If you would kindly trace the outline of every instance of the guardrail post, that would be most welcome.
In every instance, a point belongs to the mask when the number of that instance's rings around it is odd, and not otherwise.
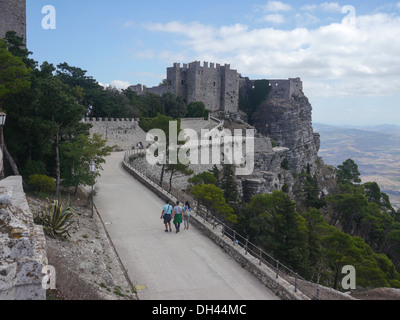
[[[248,239],[246,239],[245,251],[245,255],[249,254],[248,253]]]
[[[262,249],[260,249],[259,262],[260,267],[262,263]]]
[[[234,231],[233,240],[233,245],[235,245],[236,241],[236,231]]]
[[[276,279],[280,278],[279,277],[279,260],[277,260],[276,271]]]
[[[299,274],[295,273],[295,285],[294,292],[297,292],[297,283],[298,275]]]
[[[319,284],[317,284],[317,290],[316,299],[319,300],[319,295],[320,289],[319,288]]]

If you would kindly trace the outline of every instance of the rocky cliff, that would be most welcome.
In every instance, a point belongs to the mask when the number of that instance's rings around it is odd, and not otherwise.
[[[318,153],[320,145],[319,134],[314,133],[312,125],[312,107],[308,99],[301,91],[288,98],[269,98],[259,106],[253,116],[252,121],[258,132],[270,137],[277,142],[278,146],[288,148],[287,157],[289,171],[293,173],[299,173],[306,170],[308,165],[311,167],[311,172],[314,174],[316,170],[316,162],[318,158]]]
[[[312,106],[302,90],[302,84],[299,79],[292,84],[290,80],[280,83],[280,89],[277,81],[270,82],[271,89],[267,98],[258,106],[253,115],[251,121],[258,133],[255,141],[264,141],[272,139],[274,146],[263,148],[255,147],[255,170],[252,176],[241,177],[241,187],[243,198],[248,201],[253,196],[259,193],[263,193],[285,189],[292,192],[295,182],[295,175],[310,170],[311,175],[323,175],[323,161],[318,156],[320,145],[320,135],[314,132],[312,124]],[[287,90],[282,90],[282,84],[287,84]],[[291,89],[295,85],[294,91]]]

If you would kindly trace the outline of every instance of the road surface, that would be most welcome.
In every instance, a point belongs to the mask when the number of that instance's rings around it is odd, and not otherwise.
[[[139,290],[138,295],[140,300],[278,300],[275,294],[264,286],[258,279],[243,268],[210,239],[200,233],[193,227],[187,231],[181,228],[181,232],[176,234],[173,229],[173,233],[165,233],[163,222],[160,218],[164,202],[125,171],[122,166],[123,153],[112,153],[106,160],[102,174],[96,185],[95,203],[119,255],[134,285],[140,286],[145,290]]]

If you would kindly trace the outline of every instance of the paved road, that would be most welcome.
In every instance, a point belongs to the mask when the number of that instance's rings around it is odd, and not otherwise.
[[[138,295],[141,300],[277,300],[276,296],[254,277],[231,258],[218,246],[195,229],[183,230],[179,233],[165,233],[163,224],[160,218],[163,201],[138,182],[122,168],[123,153],[113,153],[107,160],[104,170],[96,186],[97,192],[95,199],[96,205],[105,223],[111,238],[134,285],[145,285],[148,290],[139,290]]]

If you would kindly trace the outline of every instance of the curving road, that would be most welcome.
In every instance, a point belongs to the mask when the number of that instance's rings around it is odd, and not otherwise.
[[[137,181],[122,168],[123,153],[113,153],[107,159],[102,175],[96,185],[95,204],[106,225],[107,230],[134,285],[146,286],[146,290],[139,290],[138,295],[140,300],[277,300],[278,298],[257,279],[237,263],[218,246],[194,228],[187,230],[181,229],[180,233],[165,233],[163,223],[160,219],[163,201]]]

